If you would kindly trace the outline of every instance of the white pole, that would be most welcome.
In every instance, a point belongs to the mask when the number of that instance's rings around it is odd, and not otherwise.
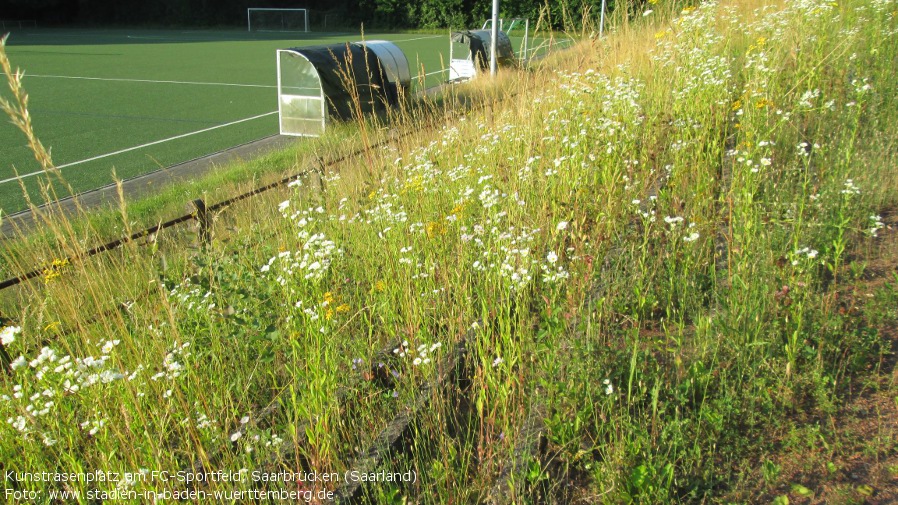
[[[606,0],[602,0],[601,5],[600,26],[600,30],[599,35],[600,39],[603,35],[604,22],[605,16],[606,4]]]
[[[498,32],[499,0],[493,0],[492,9],[492,24],[491,35],[490,58],[490,70],[491,76],[495,76],[497,72],[497,52]]]
[[[276,56],[278,100],[278,110],[279,132],[282,136],[284,132],[282,102],[281,98],[283,94],[282,85],[282,79],[281,74],[282,70],[281,65],[281,56],[282,50],[277,50]]]
[[[524,45],[523,58],[523,62],[525,66],[529,64],[528,42],[529,34],[529,18],[527,18],[525,22],[525,30]]]

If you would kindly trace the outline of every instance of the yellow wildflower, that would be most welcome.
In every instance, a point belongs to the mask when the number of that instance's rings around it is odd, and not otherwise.
[[[440,236],[446,233],[445,227],[441,223],[435,222],[431,222],[426,225],[425,230],[428,238],[432,238],[436,236]]]
[[[45,268],[42,273],[45,284],[48,283],[61,276],[61,270],[70,264],[69,263],[68,259],[57,259],[59,258],[53,260],[49,267]]]
[[[424,187],[423,180],[422,176],[416,176],[411,179],[406,181],[400,193],[401,194],[405,194],[409,192],[415,192],[422,191]]]
[[[58,271],[48,268],[43,271],[43,279],[45,284],[49,283],[61,275]]]

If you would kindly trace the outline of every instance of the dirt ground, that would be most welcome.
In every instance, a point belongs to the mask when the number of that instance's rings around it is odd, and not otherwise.
[[[893,321],[875,328],[889,345],[879,361],[867,365],[868,370],[853,378],[835,413],[806,421],[806,428],[800,429],[801,435],[783,434],[775,445],[778,449],[755,460],[751,465],[754,470],[749,481],[754,480],[755,485],[741,491],[741,499],[751,495],[750,503],[803,504],[898,504],[898,365],[898,328]],[[861,260],[865,263],[863,275],[840,292],[840,307],[850,315],[862,309],[864,299],[872,297],[874,291],[888,285],[894,290],[898,281],[898,208],[882,214],[886,229],[880,230],[874,250]],[[770,478],[771,468],[777,477]]]

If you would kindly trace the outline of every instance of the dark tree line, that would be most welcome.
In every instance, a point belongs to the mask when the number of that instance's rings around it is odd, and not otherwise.
[[[144,26],[167,27],[183,26],[206,27],[241,26],[246,23],[246,8],[255,7],[308,8],[313,29],[320,29],[326,16],[328,27],[356,28],[362,24],[371,29],[398,28],[468,28],[481,23],[491,12],[491,0],[361,0],[354,2],[342,0],[62,0],[0,0],[0,19],[32,19],[44,25],[123,26]],[[543,12],[557,29],[563,27],[565,11],[576,23],[585,8],[590,8],[593,14],[598,13],[601,0],[515,0],[501,2],[501,14],[505,17],[528,17],[535,22]]]

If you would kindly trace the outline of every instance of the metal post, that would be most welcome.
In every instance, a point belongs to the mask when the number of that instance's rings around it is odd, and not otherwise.
[[[525,21],[525,28],[524,47],[523,58],[524,66],[529,65],[528,40],[529,36],[529,17]]]
[[[605,16],[606,4],[606,0],[602,0],[601,5],[600,26],[599,37],[601,38],[603,35],[604,22]]]
[[[13,373],[11,365],[12,361],[10,356],[5,348],[0,341],[0,367],[6,372],[10,374]]]
[[[196,210],[196,217],[198,224],[198,232],[201,246],[204,247],[209,245],[210,239],[209,218],[206,205],[203,199],[195,199],[192,203]]]
[[[497,72],[497,53],[498,31],[499,0],[493,0],[492,11],[491,43],[490,52],[490,70],[491,76],[495,76]]]
[[[448,80],[450,82],[452,82],[452,64],[454,57],[454,44],[452,40],[452,31],[450,28],[449,33],[449,46],[450,44],[449,53],[449,64],[448,73],[449,71]],[[424,72],[420,71],[419,75]]]

